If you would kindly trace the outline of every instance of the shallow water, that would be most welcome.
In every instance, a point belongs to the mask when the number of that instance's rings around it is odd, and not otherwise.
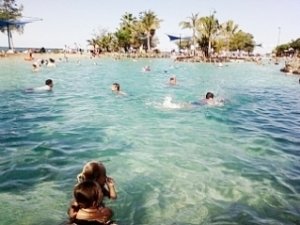
[[[114,61],[110,59],[82,59],[79,65],[75,59],[59,63],[56,68],[44,68],[36,73],[31,72],[30,64],[20,59],[0,59],[0,154],[0,225],[16,224],[20,225],[61,224],[67,219],[66,212],[77,176],[85,162],[94,159],[104,161],[108,174],[115,179],[118,196],[117,201],[106,200],[106,205],[112,208],[115,214],[114,219],[121,225],[135,225],[158,224],[162,225],[217,224],[300,224],[300,101],[300,87],[297,76],[286,76],[279,72],[280,66],[268,64],[261,66],[249,63],[233,63],[221,68],[207,64],[174,63],[167,59],[139,60],[135,62],[131,60]],[[190,103],[203,97],[207,91],[213,91],[217,97],[226,99],[223,107],[186,107]],[[25,93],[26,88],[41,86],[48,77],[54,79],[54,91],[50,93]],[[119,82],[126,96],[118,96],[110,92],[112,82]],[[178,84],[174,87],[168,86],[168,79],[172,74],[176,75]],[[165,99],[174,103],[184,107],[168,107]],[[144,65],[151,65],[151,72],[141,72]]]

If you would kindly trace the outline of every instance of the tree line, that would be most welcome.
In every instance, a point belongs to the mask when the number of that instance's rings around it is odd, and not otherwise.
[[[180,49],[192,49],[196,51],[201,51],[205,56],[209,56],[213,52],[218,53],[222,51],[234,51],[239,50],[251,53],[256,45],[253,35],[243,31],[231,20],[222,23],[216,18],[214,13],[208,16],[200,17],[198,12],[186,18],[188,19],[179,23],[179,27],[182,29],[190,29],[192,32],[192,38],[178,41],[176,43]],[[92,45],[94,49],[104,52],[135,51],[142,48],[147,52],[153,50],[158,51],[157,47],[159,42],[155,35],[157,29],[159,29],[162,21],[152,10],[140,12],[137,17],[127,12],[121,16],[120,23],[114,32],[109,32],[108,30],[104,29],[99,30],[93,34],[91,38],[87,40],[88,44]],[[23,6],[16,3],[16,0],[0,0],[0,20],[7,20],[20,18],[22,15]],[[12,29],[21,31],[23,27],[16,27],[9,28]],[[0,27],[1,31],[5,32],[6,28],[4,27]]]
[[[278,56],[288,56],[296,54],[296,55],[300,54],[300,38],[298,38],[298,39],[290,41],[289,43],[282,44],[277,46],[274,51],[277,57]]]
[[[179,23],[179,27],[182,29],[190,29],[192,32],[192,37],[189,39],[183,39],[176,42],[179,49],[194,49],[203,52],[205,56],[209,56],[212,52],[231,51],[241,50],[239,51],[253,52],[255,46],[257,46],[255,42],[252,34],[243,31],[231,20],[221,24],[214,13],[208,16],[200,17],[198,13],[191,15],[187,20]],[[147,52],[157,48],[159,41],[155,36],[155,32],[160,26],[161,21],[153,11],[149,10],[147,11],[139,12],[138,18],[131,13],[126,12],[121,18],[121,21],[119,26],[115,32],[109,32],[104,29],[94,34],[92,38],[88,40],[88,43],[96,48],[97,46],[101,51],[108,52],[122,51],[127,52],[131,50],[135,51],[136,50],[142,48]]]

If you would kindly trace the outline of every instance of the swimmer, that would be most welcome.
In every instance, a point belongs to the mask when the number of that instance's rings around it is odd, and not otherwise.
[[[207,92],[206,95],[206,100],[210,100],[214,98],[214,94],[211,92]]]
[[[56,67],[55,60],[51,58],[49,58],[49,63],[48,61],[47,67]]]
[[[215,106],[223,106],[224,104],[224,100],[220,99],[222,100],[218,100],[214,98],[214,94],[211,92],[207,92],[205,98],[204,103],[208,105]]]
[[[113,83],[111,88],[112,92],[117,94],[120,95],[128,95],[126,93],[121,91],[120,86],[120,84],[118,83]]]
[[[219,67],[223,67],[223,65],[220,61],[217,66]]]
[[[35,63],[33,63],[32,66],[32,68],[33,66],[32,71],[35,72],[39,71],[39,66]]]
[[[148,66],[144,66],[143,68],[143,72],[147,72],[151,71],[150,66],[146,65]]]
[[[173,76],[169,78],[169,84],[172,85],[176,85],[176,76]]]
[[[205,97],[206,98],[199,101],[193,102],[192,101],[191,105],[196,106],[201,106],[205,105],[214,106],[222,106],[224,105],[224,101],[223,99],[217,100],[219,99],[215,99],[214,94],[211,92],[207,92]]]
[[[53,81],[51,79],[47,79],[45,82],[45,85],[40,87],[34,88],[33,91],[52,91],[53,85]]]
[[[27,58],[23,58],[27,61],[31,61],[35,58],[33,58],[33,54],[31,49],[28,50],[29,56]]]

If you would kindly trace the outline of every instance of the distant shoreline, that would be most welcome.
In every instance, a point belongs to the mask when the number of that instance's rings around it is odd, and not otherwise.
[[[14,51],[22,53],[23,52],[28,50],[29,49],[33,49],[31,50],[37,51],[43,48],[43,47],[18,47],[14,48]],[[44,47],[46,50],[47,51],[61,51],[64,49],[62,48],[46,48]],[[10,49],[7,47],[0,46],[0,51],[7,51]]]

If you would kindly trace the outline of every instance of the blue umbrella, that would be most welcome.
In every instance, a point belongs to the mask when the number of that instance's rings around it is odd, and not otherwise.
[[[43,19],[35,18],[31,18],[29,19],[24,20],[20,19],[7,19],[9,20],[0,19],[0,29],[7,29],[8,41],[8,45],[9,49],[12,49],[11,38],[12,40],[11,27],[20,27],[25,25],[25,24],[37,21],[41,21]]]
[[[190,37],[181,37],[181,35],[179,36],[175,36],[167,34],[165,34],[169,37],[170,41],[179,40],[179,50],[181,47],[181,40],[189,40],[192,38]]]

